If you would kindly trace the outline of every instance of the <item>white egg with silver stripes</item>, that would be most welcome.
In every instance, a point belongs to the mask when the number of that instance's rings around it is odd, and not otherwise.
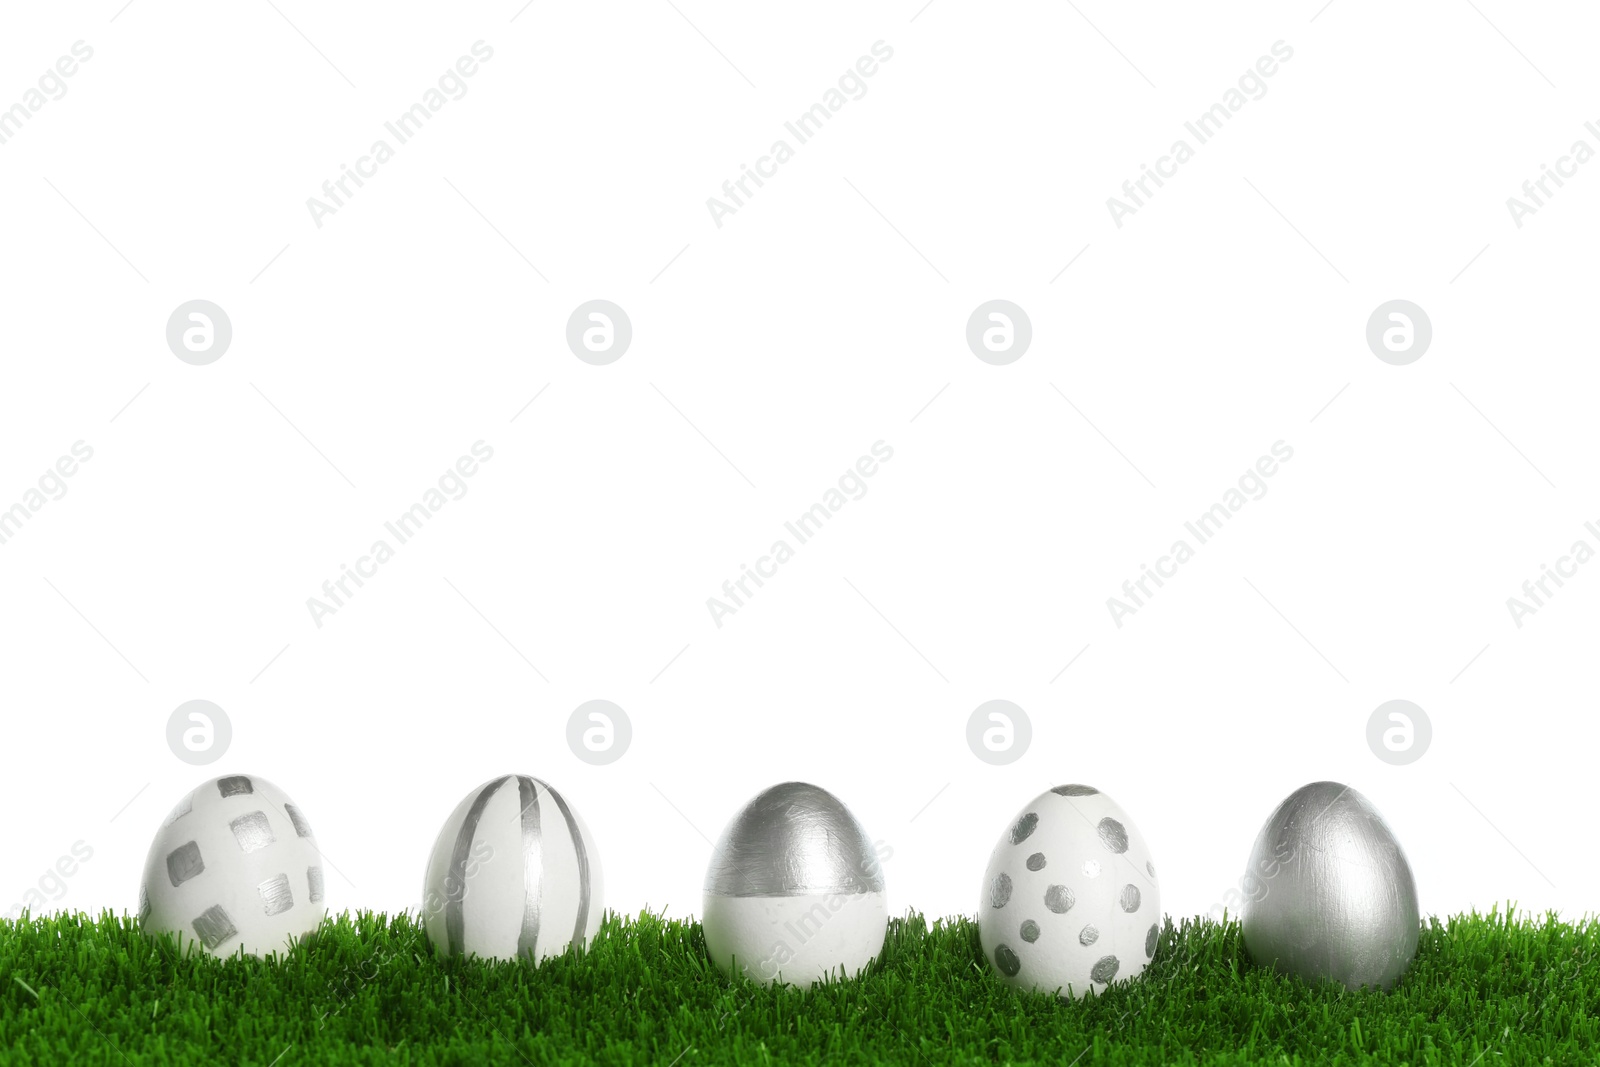
[[[725,975],[737,970],[762,985],[779,981],[806,987],[818,980],[858,975],[883,949],[887,923],[887,900],[879,850],[844,803],[825,789],[803,782],[787,782],[760,792],[729,822],[715,848],[704,883],[702,926],[709,956]]]
[[[1015,815],[993,851],[983,881],[978,917],[982,953],[1009,986],[1075,997],[1104,992],[1109,983],[1138,976],[1152,960],[1158,946],[1162,919],[1156,870],[1146,841],[1125,810],[1092,786],[1062,784],[1038,796]]]
[[[603,880],[595,841],[578,813],[558,791],[538,778],[508,774],[479,785],[460,802],[440,831],[427,864],[421,916],[429,941],[439,955],[538,961],[564,953],[569,946],[585,947],[598,931],[603,911]]]
[[[324,865],[308,819],[281,789],[257,775],[227,775],[207,781],[180,800],[162,824],[149,851],[140,888],[139,926],[148,935],[176,934],[185,945],[197,944],[212,955],[227,956],[240,952],[255,956],[288,950],[293,940],[315,932],[326,913]]]

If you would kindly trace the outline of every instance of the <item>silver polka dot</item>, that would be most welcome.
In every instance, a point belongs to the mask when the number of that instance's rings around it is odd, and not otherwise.
[[[1011,832],[1011,840],[1013,844],[1021,843],[1033,833],[1038,823],[1037,813],[1029,812],[1020,817]]]
[[[1091,945],[1097,941],[1099,936],[1099,930],[1092,924],[1087,924],[1081,930],[1078,938],[1081,945],[1087,946]]]
[[[1032,920],[1026,920],[1021,925],[1019,933],[1023,941],[1030,943],[1036,942],[1040,934],[1040,929],[1037,923]]]
[[[1100,958],[1094,965],[1090,974],[1091,981],[1099,983],[1110,983],[1115,977],[1119,968],[1119,962],[1114,955],[1108,955]]]
[[[1079,784],[1070,784],[1053,787],[1052,792],[1064,797],[1078,797],[1094,795],[1099,792],[1096,788]]]
[[[1020,969],[1020,961],[1015,953],[1007,946],[1003,944],[996,947],[995,954],[996,967],[1007,977],[1015,977]]]
[[[1048,887],[1045,894],[1045,905],[1052,912],[1058,914],[1064,914],[1075,905],[1075,897],[1071,889],[1066,886],[1057,884]]]
[[[1139,909],[1141,901],[1141,894],[1139,888],[1132,884],[1126,884],[1121,891],[1119,897],[1119,904],[1124,912],[1133,913]]]
[[[1129,844],[1127,831],[1121,823],[1109,817],[1104,817],[1098,824],[1098,833],[1105,847],[1112,852],[1118,854],[1126,852]]]
[[[1046,859],[1043,853],[1034,853],[1027,858],[1026,866],[1029,871],[1037,871],[1043,869],[1046,865]]]
[[[1152,862],[1147,861],[1145,866],[1149,875],[1153,880],[1156,876],[1156,872]]]
[[[990,900],[990,906],[997,909],[1006,906],[1012,894],[1013,886],[1010,877],[1003,872],[995,876],[991,885]]]
[[[1153,923],[1148,929],[1145,940],[1145,951],[1147,958],[1153,958],[1157,944],[1159,935],[1157,924]]]

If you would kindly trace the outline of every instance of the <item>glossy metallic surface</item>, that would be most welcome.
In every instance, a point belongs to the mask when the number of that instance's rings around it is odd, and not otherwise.
[[[1359,792],[1335,782],[1317,782],[1295,791],[1274,810],[1256,839],[1244,880],[1243,932],[1246,948],[1257,963],[1296,975],[1309,982],[1328,977],[1352,989],[1365,985],[1387,988],[1407,969],[1418,945],[1419,909],[1414,879],[1402,848],[1376,809]]]
[[[771,787],[754,797],[728,824],[715,847],[703,886],[707,893],[733,897],[771,897],[826,893],[852,894],[885,891],[884,879],[873,844],[848,808],[830,792],[808,783],[790,782]]]

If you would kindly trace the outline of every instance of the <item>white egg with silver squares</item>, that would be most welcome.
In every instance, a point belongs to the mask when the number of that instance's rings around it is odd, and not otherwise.
[[[180,800],[161,825],[148,853],[140,888],[139,915],[141,929],[149,936],[170,934],[213,955],[263,955],[288,951],[293,941],[314,933],[327,913],[325,865],[305,813],[277,786],[256,775],[226,775],[207,781]]]

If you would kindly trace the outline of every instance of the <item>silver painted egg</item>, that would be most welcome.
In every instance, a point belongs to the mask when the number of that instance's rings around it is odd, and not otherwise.
[[[1409,967],[1418,947],[1419,909],[1413,874],[1400,844],[1375,807],[1355,789],[1333,782],[1314,782],[1295,791],[1270,815],[1255,841],[1244,882],[1243,935],[1246,948],[1255,961],[1312,982],[1328,977],[1351,989],[1366,985],[1387,988]]]
[[[763,985],[779,981],[805,986],[829,976],[854,976],[882,950],[887,924],[887,901],[879,853],[860,823],[838,797],[815,785],[789,781],[758,793],[728,824],[715,847],[705,880],[702,924],[709,956],[726,975],[738,970]]]

